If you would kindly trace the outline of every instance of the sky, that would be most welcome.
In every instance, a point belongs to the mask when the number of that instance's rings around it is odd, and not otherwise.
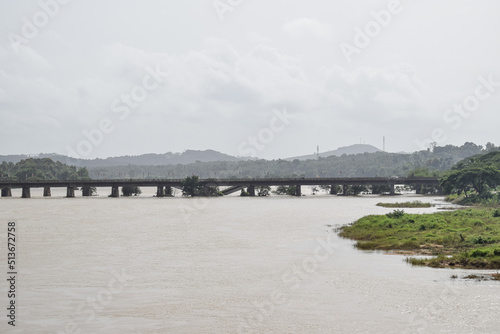
[[[216,0],[106,0],[65,0],[15,1],[0,0],[0,154],[58,153],[80,158],[89,158],[212,149],[231,155],[270,159],[312,154],[319,147],[322,152],[353,144],[366,143],[382,149],[384,136],[388,152],[412,152],[428,148],[430,143],[460,145],[469,141],[484,145],[488,142],[500,145],[498,126],[500,118],[500,46],[498,42],[500,2],[493,0],[391,1],[363,0],[338,1],[330,0]]]

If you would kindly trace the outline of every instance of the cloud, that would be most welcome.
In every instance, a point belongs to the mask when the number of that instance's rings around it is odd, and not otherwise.
[[[255,32],[248,32],[246,35],[246,39],[253,44],[262,45],[269,45],[271,44],[271,40],[267,38],[262,36],[259,34]]]
[[[416,76],[412,67],[405,64],[395,66],[375,68],[371,67],[361,67],[352,71],[348,71],[339,66],[335,66],[326,71],[324,75],[324,86],[327,94],[333,101],[342,101],[343,107],[349,111],[349,117],[366,115],[359,120],[385,119],[404,116],[413,118],[419,117],[418,110],[422,108],[425,98],[420,91],[419,87],[421,83]]]
[[[132,133],[137,124],[148,124],[148,134],[163,133],[162,128],[178,138],[186,136],[186,126],[202,133],[204,128],[223,129],[210,134],[214,144],[226,142],[228,137],[240,138],[241,134],[251,133],[265,124],[275,108],[285,108],[313,127],[320,119],[322,124],[332,124],[356,115],[367,115],[358,122],[371,122],[378,117],[391,117],[402,112],[410,112],[419,96],[411,67],[375,68],[361,68],[351,72],[335,66],[325,71],[323,81],[311,80],[301,61],[270,46],[259,45],[246,53],[239,53],[232,44],[223,39],[207,38],[200,48],[184,54],[175,54],[147,52],[141,49],[116,43],[102,48],[98,55],[101,62],[94,70],[83,74],[73,81],[51,81],[46,78],[38,78],[35,72],[21,75],[12,75],[4,72],[0,73],[0,85],[5,92],[0,91],[2,109],[11,112],[0,117],[0,121],[10,123],[15,122],[20,129],[32,129],[36,137],[43,138],[34,125],[36,121],[44,126],[44,132],[51,133],[49,140],[56,143],[59,136],[63,138],[64,147],[81,140],[82,130],[96,128],[102,118],[107,117],[114,119],[117,130],[111,134],[105,144],[94,152],[97,156],[104,155],[98,150],[117,145],[138,145],[133,143],[134,137],[127,137],[127,133]],[[122,94],[129,94],[131,88],[141,83],[148,67],[160,66],[162,70],[169,73],[164,82],[131,112],[129,118],[122,123],[110,109],[112,102]],[[148,142],[161,142],[161,136]],[[194,147],[191,142],[185,147]]]
[[[286,22],[282,28],[287,35],[292,38],[309,38],[311,37],[321,39],[327,39],[331,38],[332,34],[332,30],[329,24],[323,23],[316,19],[303,17],[305,18],[301,18]]]
[[[116,43],[105,46],[95,54],[100,63],[72,79],[58,80],[38,75],[47,71],[44,66],[32,65],[39,69],[14,75],[0,70],[0,124],[15,124],[16,131],[22,131],[40,139],[37,143],[45,143],[61,153],[66,153],[65,147],[75,145],[82,137],[82,131],[97,128],[101,119],[107,117],[112,118],[117,129],[107,136],[103,144],[95,149],[93,156],[125,154],[130,147],[147,147],[148,151],[164,152],[194,148],[214,148],[236,155],[239,142],[268,123],[274,109],[286,109],[297,117],[289,133],[280,134],[283,141],[298,130],[303,140],[314,140],[318,135],[326,140],[336,132],[349,132],[354,125],[365,132],[402,118],[420,124],[426,99],[420,88],[423,84],[418,79],[415,68],[406,64],[381,67],[360,67],[352,71],[335,65],[323,69],[321,79],[310,75],[301,60],[275,47],[260,44],[247,52],[239,52],[232,43],[222,39],[207,38],[197,50],[177,54],[149,52],[139,48]],[[159,67],[168,74],[160,86],[133,110],[127,120],[121,121],[110,109],[112,102],[122,94],[130,93],[131,88],[141,83],[148,67]],[[129,133],[136,133],[138,125],[148,129],[141,140]],[[50,151],[27,145],[22,151]]]

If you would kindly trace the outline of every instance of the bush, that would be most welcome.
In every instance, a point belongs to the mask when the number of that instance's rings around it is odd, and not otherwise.
[[[122,192],[123,196],[130,196],[134,195],[136,196],[141,194],[142,192],[140,188],[140,187],[137,186],[127,185],[122,187]]]
[[[493,211],[493,217],[500,217],[500,209],[497,209]]]
[[[472,240],[474,244],[488,244],[496,242],[493,239],[489,238],[483,238],[482,236],[478,236],[480,237],[474,238]]]
[[[472,251],[470,255],[472,256],[470,257],[485,257],[489,255],[488,251],[478,250],[480,249]]]
[[[294,196],[296,192],[296,187],[294,186],[286,186],[280,185],[282,186],[278,186],[273,192],[274,194],[279,195],[285,195]]]
[[[271,187],[269,186],[258,186],[255,188],[257,192],[257,194],[260,198],[261,197],[269,196],[270,195]]]
[[[404,210],[402,210],[396,209],[398,210],[394,210],[392,213],[388,213],[385,215],[389,218],[393,218],[398,219],[404,216]]]

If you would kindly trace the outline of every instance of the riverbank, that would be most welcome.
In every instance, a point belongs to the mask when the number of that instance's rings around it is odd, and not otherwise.
[[[413,257],[407,258],[407,262],[413,265],[420,265],[439,268],[450,267],[456,267],[468,269],[500,269],[500,210],[489,208],[469,208],[448,212],[439,212],[431,214],[408,214],[400,209],[386,215],[371,215],[363,217],[352,224],[342,228],[339,234],[342,237],[358,241],[355,245],[358,249],[367,250],[405,251],[415,255],[433,255],[429,258]]]
[[[416,201],[411,202],[406,202],[386,203],[377,203],[376,205],[381,207],[392,208],[428,208],[432,206],[431,203]]]

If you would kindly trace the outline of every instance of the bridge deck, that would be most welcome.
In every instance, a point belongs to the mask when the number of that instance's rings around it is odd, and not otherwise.
[[[231,187],[252,185],[257,186],[301,185],[385,185],[389,184],[428,185],[439,185],[439,179],[431,177],[409,178],[390,178],[372,177],[370,178],[272,178],[250,179],[200,179],[199,182],[202,185],[229,186]],[[108,180],[66,180],[62,181],[56,180],[28,181],[4,181],[0,180],[0,188],[19,188],[64,187],[107,187],[131,185],[135,186],[154,187],[161,186],[182,187],[183,180],[179,179],[112,179]]]

